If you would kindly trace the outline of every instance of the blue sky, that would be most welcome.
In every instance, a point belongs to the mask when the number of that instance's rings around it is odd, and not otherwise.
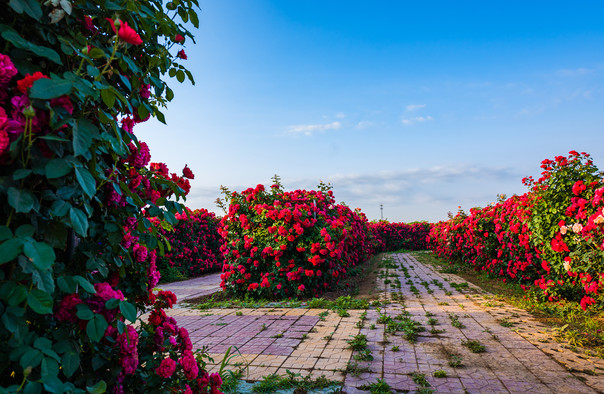
[[[206,208],[221,214],[213,201],[220,196],[220,184],[237,191],[269,181],[278,173],[287,189],[314,188],[320,180],[331,183],[337,200],[362,209],[370,219],[380,219],[380,204],[384,204],[384,217],[392,221],[445,220],[448,211],[486,205],[500,194],[524,193],[523,176],[538,175],[540,161],[573,150],[589,152],[599,167],[604,169],[604,2],[450,2],[262,0],[201,0],[200,28],[195,31],[196,43],[185,42],[186,64],[196,78],[196,85],[169,82],[177,95],[165,112],[168,126],[152,121],[137,126],[136,135],[151,146],[152,161],[166,162],[172,171],[180,171],[187,163],[197,175],[186,203],[192,208]]]

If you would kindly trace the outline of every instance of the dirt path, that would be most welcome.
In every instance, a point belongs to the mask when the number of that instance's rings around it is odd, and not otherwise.
[[[546,341],[543,331],[545,327],[531,318],[525,311],[489,299],[489,295],[470,285],[463,285],[464,281],[455,275],[438,273],[406,254],[395,254],[388,257],[378,279],[381,300],[391,302],[380,308],[370,307],[363,320],[363,311],[350,309],[348,317],[318,309],[265,308],[255,309],[218,309],[203,311],[185,308],[175,309],[171,313],[180,324],[188,329],[195,347],[207,346],[217,364],[230,346],[236,346],[242,354],[230,364],[248,367],[245,380],[256,380],[273,372],[286,376],[286,370],[314,377],[324,376],[344,383],[344,391],[349,394],[362,392],[380,379],[397,392],[431,389],[436,392],[505,393],[585,393],[604,392],[604,378],[600,375],[571,372],[559,362],[580,371],[604,371],[604,363],[599,359],[593,360],[583,359]],[[358,338],[358,351],[353,351],[346,340]],[[362,334],[366,337],[367,346],[363,346]],[[417,333],[418,323],[425,328]],[[435,372],[446,377],[434,377]]]

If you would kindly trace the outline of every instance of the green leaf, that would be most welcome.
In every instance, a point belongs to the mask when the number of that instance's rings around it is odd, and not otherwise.
[[[76,290],[76,284],[72,277],[66,276],[61,276],[57,278],[57,284],[61,290],[62,291],[66,293],[74,293]]]
[[[96,294],[96,291],[94,287],[88,280],[81,276],[77,275],[73,277],[74,281],[78,284],[87,292],[91,294]]]
[[[79,119],[76,123],[73,128],[73,147],[75,156],[81,155],[87,152],[90,147],[92,143],[93,138],[98,134],[98,127],[93,124],[93,123],[86,119]]]
[[[33,368],[37,367],[40,363],[42,361],[43,355],[38,349],[31,348],[21,355],[20,364],[22,368],[32,367]]]
[[[29,213],[33,209],[36,202],[35,196],[28,190],[21,190],[11,186],[8,190],[8,201],[10,205],[15,209],[17,213]]]
[[[79,209],[71,207],[69,210],[70,219],[72,227],[77,234],[83,236],[81,237],[86,237],[88,228],[88,219],[85,213]]]
[[[70,204],[64,200],[60,199],[56,200],[55,200],[51,206],[51,214],[56,217],[61,217],[67,214],[70,208],[71,208],[71,204]]]
[[[87,386],[86,388],[88,393],[95,394],[101,394],[106,392],[107,384],[102,380],[93,386]]]
[[[34,82],[29,94],[30,98],[48,100],[70,94],[74,86],[73,82],[53,75],[51,79],[43,78]]]
[[[105,105],[109,108],[113,108],[113,107],[115,103],[116,97],[114,93],[111,88],[107,88],[109,89],[105,89],[101,90],[101,97]]]
[[[79,319],[84,320],[88,320],[86,321],[93,319],[94,315],[94,314],[88,306],[84,304],[79,304],[75,307],[77,308],[76,313],[76,315]]]
[[[77,370],[80,364],[80,356],[78,352],[72,348],[64,353],[61,358],[61,363],[63,372],[67,378],[71,377]]]
[[[167,87],[166,88],[166,100],[170,101],[174,98],[174,94],[173,90]]]
[[[86,195],[93,197],[96,193],[96,181],[93,177],[88,170],[82,167],[76,167],[75,170],[76,178]]]
[[[20,180],[25,178],[31,174],[33,170],[29,169],[19,169],[13,172],[13,180]]]
[[[8,304],[11,306],[16,306],[22,303],[27,297],[27,289],[28,288],[23,285],[18,285],[12,290],[7,299]]]
[[[119,305],[122,315],[128,320],[134,324],[137,318],[137,314],[136,307],[130,303],[126,301],[120,301]]]
[[[185,78],[185,74],[184,71],[180,70],[179,69],[176,73],[176,77],[179,83],[180,81],[180,83],[184,82]]]
[[[113,299],[108,299],[105,303],[105,307],[108,309],[114,309],[118,307],[120,303],[120,301],[119,299],[111,298]]]
[[[157,109],[154,110],[154,115],[158,120],[164,124],[166,124],[165,118],[163,113]]]
[[[199,20],[197,14],[194,10],[190,9],[188,12],[189,16],[189,18],[194,27],[197,28],[199,27]]]
[[[49,378],[58,376],[59,372],[59,366],[58,362],[53,359],[54,358],[44,357],[41,363],[41,375],[44,380]]]
[[[129,91],[133,90],[130,82],[127,77],[121,74],[118,74],[119,77],[122,82]]]
[[[43,242],[26,242],[24,245],[24,253],[32,262],[34,266],[40,270],[45,270],[51,267],[54,262],[56,257],[53,248],[47,244]]]
[[[94,342],[99,342],[103,338],[105,331],[108,325],[103,315],[95,314],[93,318],[88,322],[86,328],[86,332],[89,338]]]
[[[24,225],[19,226],[15,232],[15,235],[20,238],[23,238],[32,237],[35,231],[34,227],[32,225],[28,224],[24,224]]]
[[[89,51],[88,56],[94,59],[96,59],[101,58],[106,56],[104,52],[100,49],[95,47],[96,48],[93,48]]]
[[[38,289],[45,292],[50,294],[54,292],[55,288],[53,270],[49,269],[45,270],[37,270],[37,269],[32,272],[32,280]]]
[[[22,38],[16,31],[11,29],[12,30],[5,30],[1,35],[4,39],[10,42],[15,46],[19,48],[27,50],[37,55],[48,59],[52,61],[57,64],[62,65],[62,63],[59,54],[54,50],[50,48],[36,45]]]
[[[53,179],[62,177],[70,173],[73,168],[73,164],[69,161],[61,158],[56,158],[51,160],[47,163],[45,169],[47,179]]]
[[[9,5],[13,10],[19,14],[21,14],[24,12],[34,19],[38,20],[42,17],[43,13],[40,5],[38,1],[34,0],[10,0]]]
[[[12,231],[6,226],[0,226],[0,241],[3,241],[9,239],[13,237]]]
[[[11,261],[21,254],[23,250],[23,246],[24,240],[17,238],[12,238],[0,244],[0,265]]]
[[[149,111],[145,105],[143,104],[145,103],[140,103],[142,104],[138,106],[138,112],[140,119],[145,119],[150,115]]]
[[[37,289],[32,289],[27,298],[28,306],[38,314],[48,314],[52,313],[53,300],[51,296],[47,293]]]
[[[86,70],[89,76],[93,78],[97,77],[100,73],[99,69],[93,66],[89,65],[86,68]]]

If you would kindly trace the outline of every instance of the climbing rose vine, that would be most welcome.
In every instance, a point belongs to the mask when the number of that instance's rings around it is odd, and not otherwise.
[[[197,0],[182,0],[173,2],[112,0],[62,1],[13,0],[4,3],[0,17],[0,314],[0,342],[3,346],[0,355],[0,391],[37,393],[42,392],[218,392],[221,378],[207,375],[202,353],[193,352],[188,333],[164,312],[174,304],[174,294],[153,290],[158,281],[157,258],[166,248],[157,228],[173,226],[184,209],[177,201],[187,195],[193,173],[186,166],[182,175],[170,172],[164,163],[151,163],[149,147],[134,134],[134,127],[152,116],[163,122],[162,108],[173,98],[173,92],[162,79],[173,76],[180,82],[192,77],[181,62],[186,59],[178,54],[187,40],[194,40],[185,23],[197,26]],[[150,318],[140,319],[147,310]]]

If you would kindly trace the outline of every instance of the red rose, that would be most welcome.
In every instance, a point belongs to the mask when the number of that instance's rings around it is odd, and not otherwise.
[[[37,80],[44,78],[48,79],[50,77],[48,77],[40,72],[36,72],[32,75],[28,74],[22,79],[17,82],[17,87],[20,92],[24,94],[26,94],[28,89],[32,87],[34,82]]]
[[[178,57],[184,60],[187,60],[187,56],[184,50],[180,50],[177,54],[177,58]]]
[[[180,44],[184,43],[185,39],[182,35],[178,34],[177,34],[174,39],[175,42]]]
[[[109,18],[105,18],[110,22],[112,29],[118,36],[120,40],[133,45],[141,45],[143,42],[141,38],[135,30],[128,26],[127,22],[119,20],[119,29],[116,33],[115,21]]]

